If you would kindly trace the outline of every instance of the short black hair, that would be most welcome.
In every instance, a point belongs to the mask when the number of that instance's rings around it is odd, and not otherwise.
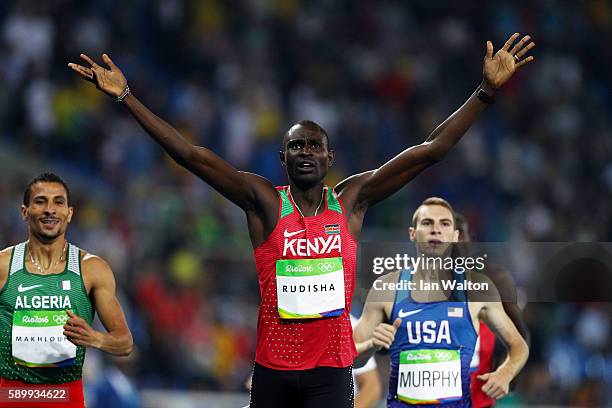
[[[296,123],[292,125],[290,129],[295,125],[299,125],[307,129],[314,131],[323,135],[328,149],[330,149],[330,142],[328,134],[324,128],[317,123],[311,120],[301,120]],[[285,150],[284,136],[283,138],[282,149]],[[290,131],[288,130],[285,135]]]
[[[68,203],[66,204],[70,205],[70,192],[68,187],[61,177],[53,173],[46,172],[37,176],[29,181],[24,192],[23,201],[23,205],[28,206],[30,201],[31,187],[35,184],[41,182],[52,182],[62,184],[66,192]]]

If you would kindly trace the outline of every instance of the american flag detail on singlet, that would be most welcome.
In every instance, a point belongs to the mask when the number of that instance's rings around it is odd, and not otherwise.
[[[282,370],[302,370],[321,366],[346,367],[352,364],[356,352],[353,340],[349,314],[354,285],[357,250],[357,241],[349,232],[343,206],[338,196],[330,189],[325,186],[323,211],[316,216],[302,217],[288,193],[287,186],[276,187],[279,194],[279,219],[274,230],[254,252],[262,301],[259,311],[257,334],[256,362],[270,368]],[[283,318],[279,315],[277,288],[277,261],[305,259],[337,258],[341,257],[344,277],[344,308],[339,316],[303,319]]]

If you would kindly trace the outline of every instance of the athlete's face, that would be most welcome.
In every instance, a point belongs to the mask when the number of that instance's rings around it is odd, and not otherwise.
[[[286,166],[288,178],[301,188],[307,188],[322,181],[326,175],[329,167],[333,163],[334,155],[333,150],[328,149],[327,138],[321,133],[298,124],[293,126],[285,135],[283,142],[284,150],[280,152],[280,159],[283,165]]]
[[[44,242],[50,242],[64,234],[71,220],[73,212],[73,208],[68,205],[67,192],[61,183],[51,182],[38,182],[31,186],[30,193],[30,200],[27,206],[22,205],[21,210],[23,219],[28,223],[29,228],[29,232]]]
[[[418,252],[426,255],[435,256],[441,256],[449,250],[451,244],[458,242],[459,231],[455,229],[452,213],[448,208],[440,205],[424,205],[419,208],[416,225],[415,227],[410,227],[409,231],[410,239],[415,242]]]

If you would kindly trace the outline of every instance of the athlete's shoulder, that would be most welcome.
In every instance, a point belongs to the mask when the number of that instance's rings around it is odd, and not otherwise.
[[[0,251],[0,287],[4,286],[7,278],[10,267],[10,263],[11,257],[14,247],[15,246],[10,246]]]
[[[398,282],[401,272],[402,271],[398,270],[380,276],[375,279],[372,285],[373,290],[374,289],[381,288],[388,288],[388,284]]]
[[[367,208],[367,204],[361,198],[362,187],[364,186],[371,177],[375,170],[371,170],[353,175],[343,180],[336,185],[333,190],[342,201],[343,205],[347,212],[347,214],[358,213],[362,218]],[[362,229],[360,225],[359,230]]]
[[[485,274],[480,272],[476,272],[468,270],[465,276],[467,281],[472,284],[468,287],[468,295],[471,301],[496,302],[500,301],[500,297],[499,292],[494,282]],[[475,288],[470,291],[469,287]]]
[[[402,271],[401,270],[397,270],[383,275],[378,278],[379,281],[387,283],[393,282],[397,282],[399,279],[400,275]]]
[[[15,246],[11,246],[0,250],[0,273],[4,273],[8,270],[11,257],[14,247]]]
[[[261,215],[261,211],[268,216],[275,214],[278,203],[279,195],[277,189],[271,181],[260,175],[251,172],[239,171],[242,176],[242,180],[247,183],[250,187],[249,189],[253,194],[251,198],[253,207],[248,207],[244,208],[247,214],[254,210]]]
[[[265,194],[269,194],[276,193],[276,188],[272,182],[265,177],[258,174],[244,171],[239,171],[243,177],[249,184],[255,188],[254,191],[258,194],[264,193]]]
[[[499,265],[495,264],[489,264],[484,273],[493,281],[502,299],[507,302],[509,301],[516,302],[517,296],[516,286],[511,274],[506,269]]]
[[[87,273],[102,274],[111,273],[112,275],[112,270],[107,262],[102,258],[94,254],[88,252],[81,249],[80,251],[82,272]]]
[[[3,259],[7,257],[10,258],[10,257],[15,246],[10,246],[0,250],[0,259]]]
[[[268,185],[273,187],[273,183],[270,180],[263,176],[256,173],[251,173],[253,172],[239,170],[239,174],[240,173],[249,180],[251,180],[263,183],[263,184]]]
[[[344,179],[337,184],[333,189],[337,193],[335,194],[341,195],[349,193],[357,187],[359,187],[369,179],[373,173],[375,171],[373,170],[368,171],[352,175]]]
[[[85,251],[81,250],[81,270],[83,278],[88,288],[115,288],[115,279],[111,267],[103,258]]]
[[[393,303],[395,299],[396,288],[394,284],[398,282],[401,271],[396,271],[385,274],[379,277],[373,282],[368,294],[366,301],[367,304],[374,305],[381,308],[386,308],[388,305]]]

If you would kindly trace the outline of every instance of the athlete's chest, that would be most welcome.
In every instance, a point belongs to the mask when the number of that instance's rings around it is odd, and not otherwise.
[[[396,306],[393,319],[398,318],[402,320],[396,336],[398,343],[409,345],[418,345],[422,344],[435,345],[450,345],[463,342],[464,333],[469,333],[471,323],[464,304],[460,302],[437,302],[432,304],[405,302],[401,302]]]
[[[56,310],[72,308],[77,300],[86,297],[83,287],[80,280],[68,274],[60,274],[53,276],[48,275],[40,277],[34,274],[22,273],[17,273],[9,280],[0,297],[0,302],[4,306],[14,310],[28,310],[33,309],[46,310]]]
[[[346,223],[340,214],[335,216],[333,212],[327,211],[320,215],[312,217],[302,217],[290,216],[280,222],[276,232],[275,243],[280,256],[287,259],[307,257],[336,256],[341,256],[346,245],[347,235]]]

